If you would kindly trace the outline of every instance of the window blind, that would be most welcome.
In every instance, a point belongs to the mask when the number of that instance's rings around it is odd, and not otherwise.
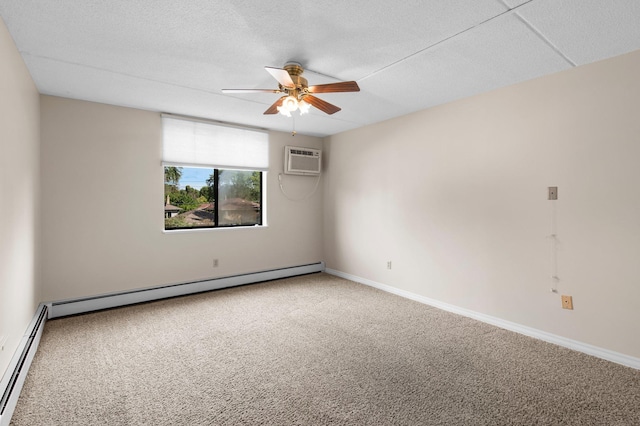
[[[262,171],[267,171],[269,166],[269,147],[268,134],[264,132],[220,125],[168,116],[163,116],[163,165],[176,166],[208,167],[215,168]]]

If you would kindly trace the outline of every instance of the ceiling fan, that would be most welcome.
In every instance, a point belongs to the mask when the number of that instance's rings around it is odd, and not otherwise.
[[[360,91],[358,84],[354,81],[349,81],[309,86],[306,78],[302,77],[304,69],[299,63],[293,62],[289,62],[282,68],[265,67],[266,71],[270,73],[279,83],[279,89],[223,89],[222,93],[282,93],[285,95],[281,97],[264,112],[264,114],[275,114],[280,113],[290,117],[292,112],[299,108],[301,114],[307,113],[310,107],[313,106],[328,114],[334,114],[342,109],[317,97],[313,94],[324,93],[351,92],[356,92]]]

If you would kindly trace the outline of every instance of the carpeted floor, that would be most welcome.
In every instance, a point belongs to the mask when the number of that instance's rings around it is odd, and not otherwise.
[[[325,274],[316,274],[49,321],[12,420],[13,425],[443,425],[640,425],[640,371],[578,353]]]

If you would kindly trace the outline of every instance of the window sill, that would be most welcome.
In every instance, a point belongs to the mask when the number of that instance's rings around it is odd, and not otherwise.
[[[268,225],[255,225],[251,226],[239,226],[227,227],[205,228],[190,228],[184,229],[162,230],[162,234],[175,234],[192,233],[205,232],[228,231],[243,230],[268,228]]]

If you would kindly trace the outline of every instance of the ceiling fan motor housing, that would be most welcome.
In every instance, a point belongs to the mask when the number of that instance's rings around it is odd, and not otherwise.
[[[289,62],[282,68],[284,69],[292,76],[297,76],[301,75],[304,71],[303,67],[299,63],[295,62]]]
[[[287,71],[296,87],[292,89],[288,88],[282,88],[287,91],[288,95],[296,97],[299,101],[304,95],[308,94],[307,88],[308,86],[308,82],[306,78],[302,77],[302,73],[305,72],[303,68],[299,63],[291,62],[286,64],[283,68]]]

